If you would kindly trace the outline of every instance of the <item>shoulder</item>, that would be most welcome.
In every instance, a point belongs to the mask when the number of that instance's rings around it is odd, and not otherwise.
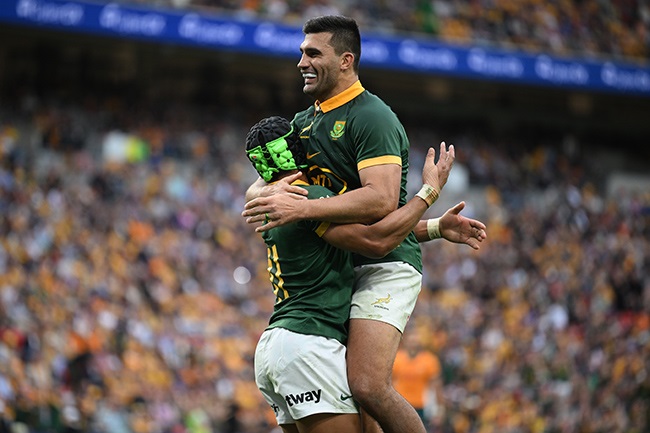
[[[311,117],[313,117],[314,108],[315,107],[311,106],[306,109],[295,114],[294,119],[293,117],[292,123],[296,124],[301,127],[305,120]]]
[[[351,111],[354,119],[361,122],[370,122],[380,124],[389,125],[400,124],[397,116],[395,113],[382,99],[366,90],[355,99],[357,99]],[[381,122],[376,121],[381,118]]]
[[[395,116],[395,114],[389,105],[383,100],[378,96],[366,90],[357,97],[357,109],[361,112],[383,112],[390,113]]]

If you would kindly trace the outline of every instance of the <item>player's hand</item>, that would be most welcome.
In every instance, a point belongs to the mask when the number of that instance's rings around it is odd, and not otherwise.
[[[296,221],[300,219],[301,202],[307,199],[308,192],[303,188],[289,184],[298,178],[302,175],[298,173],[295,175],[288,176],[268,187],[276,187],[272,190],[269,190],[269,194],[263,192],[261,196],[254,199],[246,203],[242,216],[246,218],[246,222],[250,224],[259,224],[255,231],[260,232]]]
[[[265,185],[261,189],[259,197],[266,197],[278,194],[298,195],[300,197],[293,197],[297,199],[305,198],[308,193],[307,189],[297,186],[291,184],[302,176],[302,172],[296,172],[298,173],[291,174],[272,184]]]
[[[425,161],[422,174],[423,183],[430,185],[435,188],[438,193],[442,190],[448,179],[455,157],[455,149],[453,145],[450,145],[448,149],[444,140],[440,145],[440,152],[438,162],[435,164],[435,156],[436,152],[433,148],[429,148]]]
[[[440,219],[440,232],[442,237],[450,242],[467,244],[477,251],[480,247],[480,243],[487,238],[486,225],[477,220],[464,217],[460,213],[465,206],[465,202],[460,202],[453,207],[447,210]]]

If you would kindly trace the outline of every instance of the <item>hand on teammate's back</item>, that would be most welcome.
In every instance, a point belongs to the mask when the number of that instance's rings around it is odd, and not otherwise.
[[[291,185],[294,181],[301,177],[301,173],[298,172],[291,175],[289,175],[276,182],[266,185],[262,190],[261,197],[266,197],[282,193],[292,195],[296,199],[306,199],[307,191],[302,187]]]

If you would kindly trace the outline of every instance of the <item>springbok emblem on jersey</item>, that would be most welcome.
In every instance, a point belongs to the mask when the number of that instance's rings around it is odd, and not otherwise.
[[[333,139],[337,139],[341,137],[343,135],[346,121],[336,121],[331,131],[330,130],[330,135]]]

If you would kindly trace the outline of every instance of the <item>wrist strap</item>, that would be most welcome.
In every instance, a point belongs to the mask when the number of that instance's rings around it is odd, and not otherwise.
[[[430,240],[442,238],[441,237],[440,228],[439,226],[440,222],[440,217],[436,218],[430,219],[427,220],[427,232]]]
[[[425,201],[428,207],[429,207],[438,199],[439,195],[438,191],[430,185],[424,184],[421,188],[416,195],[418,197]]]

